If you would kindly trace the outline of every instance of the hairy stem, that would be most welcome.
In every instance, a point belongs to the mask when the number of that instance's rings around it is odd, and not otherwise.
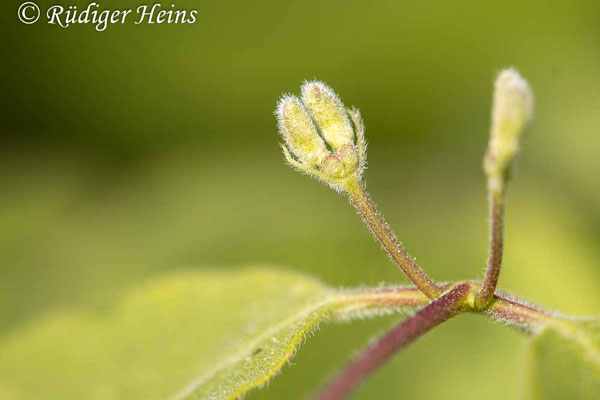
[[[372,373],[398,351],[441,323],[451,318],[462,311],[464,299],[470,288],[469,284],[463,283],[430,303],[408,319],[397,325],[362,352],[357,359],[352,362],[316,397],[320,400],[342,400],[358,387],[368,375]]]
[[[540,307],[525,301],[519,300],[502,293],[496,293],[493,297],[492,301],[486,309],[482,310],[470,305],[468,301],[469,311],[489,316],[494,320],[514,327],[526,333],[531,333],[537,331],[550,322],[563,319],[564,317],[558,314],[545,310]],[[388,301],[398,304],[404,305],[411,304],[415,306],[423,306],[427,304],[427,299],[425,295],[421,293],[420,297],[416,292],[420,293],[417,288],[412,288],[401,287],[397,288],[391,288],[377,289],[366,291],[365,295],[371,302],[379,304]],[[449,283],[440,286],[444,291],[451,287],[467,283],[461,282]],[[475,282],[470,282],[471,294],[482,286]]]
[[[515,327],[527,333],[532,333],[538,331],[549,322],[553,320],[560,320],[561,317],[532,305],[508,298],[500,294],[496,294],[493,301],[484,312],[496,321]]]
[[[498,282],[502,263],[503,247],[504,211],[504,201],[502,196],[497,196],[491,193],[490,198],[490,245],[486,272],[483,284],[476,297],[476,303],[479,308],[484,308],[488,306],[493,299]]]
[[[378,211],[361,184],[358,179],[351,178],[348,182],[345,188],[349,196],[359,213],[370,229],[373,234],[382,245],[391,258],[402,270],[415,286],[431,299],[440,297],[440,290],[429,277],[414,261],[399,242],[394,234]]]

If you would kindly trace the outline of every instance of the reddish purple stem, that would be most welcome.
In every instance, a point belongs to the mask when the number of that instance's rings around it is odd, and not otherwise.
[[[478,306],[483,307],[489,305],[493,298],[497,286],[501,268],[503,251],[504,209],[503,200],[499,200],[491,196],[490,203],[490,245],[487,268],[484,282],[477,296],[477,302]]]
[[[372,373],[398,351],[435,327],[456,315],[461,309],[461,301],[468,292],[470,288],[469,284],[465,283],[459,285],[444,295],[430,303],[408,319],[397,325],[362,352],[359,357],[350,363],[316,398],[320,400],[339,400],[344,398],[352,392]]]

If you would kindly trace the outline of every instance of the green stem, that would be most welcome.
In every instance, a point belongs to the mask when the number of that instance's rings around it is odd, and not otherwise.
[[[394,234],[378,211],[361,184],[357,177],[353,177],[346,182],[345,189],[357,210],[370,229],[373,234],[382,245],[391,258],[402,270],[411,281],[426,295],[431,299],[438,298],[441,294],[440,290],[427,275],[414,261],[399,242]]]

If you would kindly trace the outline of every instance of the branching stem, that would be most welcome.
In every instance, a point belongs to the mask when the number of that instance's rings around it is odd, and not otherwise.
[[[413,283],[418,288],[431,299],[438,298],[441,293],[440,289],[436,286],[426,273],[419,267],[398,241],[396,237],[374,205],[358,179],[351,178],[347,182],[345,188],[352,202],[365,222],[368,226],[373,234],[382,245],[391,258],[402,270]]]
[[[342,400],[348,396],[371,374],[381,366],[396,353],[426,333],[459,313],[469,311],[486,314],[493,319],[515,327],[524,332],[530,334],[540,330],[547,324],[554,320],[560,320],[560,317],[531,305],[507,297],[501,294],[493,294],[493,300],[485,310],[470,306],[468,299],[480,285],[476,283],[461,282],[456,284],[445,285],[443,288],[454,287],[445,294],[430,302],[408,319],[397,325],[364,350],[360,355],[340,372],[332,381],[328,383],[315,400]],[[391,288],[376,291],[368,296],[373,301],[390,301],[386,299],[379,300],[372,294],[381,293],[397,292],[402,297],[410,297],[415,305],[425,301],[425,297],[419,298],[412,294],[408,288]],[[390,296],[395,299],[398,295]]]
[[[521,301],[502,293],[496,293],[492,301],[486,309],[482,310],[471,304],[468,300],[472,293],[476,292],[481,288],[481,284],[474,282],[457,282],[440,285],[443,291],[461,284],[469,284],[471,289],[467,298],[467,304],[469,311],[486,315],[497,321],[507,324],[527,333],[536,332],[552,321],[556,321],[564,319],[565,317],[543,309],[528,302]],[[407,305],[412,305],[418,307],[423,307],[427,305],[430,300],[416,288],[406,287],[394,287],[372,290],[365,292],[365,299],[374,303],[387,303]]]
[[[464,283],[458,285],[449,292],[434,300],[415,314],[410,318],[402,322],[385,334],[360,354],[358,358],[353,361],[318,395],[317,400],[338,400],[343,399],[356,389],[364,380],[369,375],[384,363],[399,350],[412,342],[430,330],[464,310],[464,299],[470,288],[469,284]]]

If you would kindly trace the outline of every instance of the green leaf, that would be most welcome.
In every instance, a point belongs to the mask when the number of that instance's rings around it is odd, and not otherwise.
[[[84,399],[89,400],[134,399],[234,399],[265,383],[285,365],[305,337],[324,321],[336,322],[395,312],[410,312],[415,306],[426,303],[427,299],[415,290],[338,290],[329,288],[317,280],[296,273],[267,268],[255,268],[234,272],[206,271],[184,272],[153,282],[131,292],[109,312],[99,313],[64,311],[54,313],[12,332],[0,342],[0,397],[5,394],[16,400],[37,399],[55,400]]]
[[[543,400],[600,400],[600,320],[585,321],[552,323],[534,338],[531,343],[528,363],[530,376],[528,399]]]

